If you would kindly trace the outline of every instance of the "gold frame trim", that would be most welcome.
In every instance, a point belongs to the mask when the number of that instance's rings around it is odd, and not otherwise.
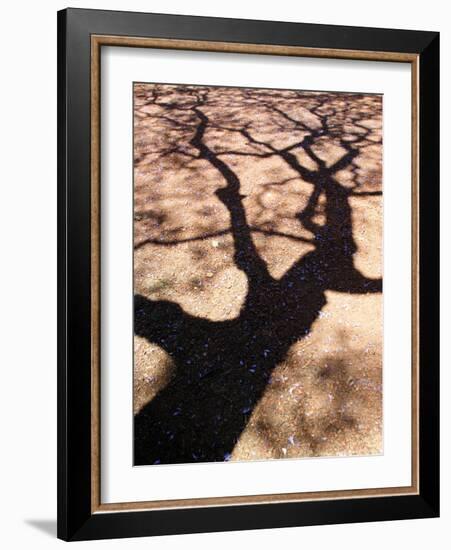
[[[241,505],[322,500],[334,500],[348,498],[382,497],[419,494],[419,270],[419,58],[417,54],[334,49],[187,40],[101,35],[91,35],[91,335],[91,513],[103,513],[123,511]],[[101,503],[100,479],[100,54],[101,46],[114,46],[273,55],[411,63],[412,83],[411,87],[412,95],[412,205],[412,400],[412,478],[410,486],[366,489],[275,494],[135,502]]]

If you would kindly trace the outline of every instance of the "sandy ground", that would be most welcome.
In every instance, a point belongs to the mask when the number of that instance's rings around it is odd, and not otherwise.
[[[382,452],[382,171],[382,97],[362,95],[135,84],[135,266],[135,360],[134,373],[135,463],[158,463],[377,454]]]

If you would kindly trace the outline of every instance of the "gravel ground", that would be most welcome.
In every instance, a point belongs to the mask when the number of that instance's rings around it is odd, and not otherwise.
[[[382,97],[371,95],[135,84],[135,253],[135,351],[134,374],[135,464],[382,454]]]

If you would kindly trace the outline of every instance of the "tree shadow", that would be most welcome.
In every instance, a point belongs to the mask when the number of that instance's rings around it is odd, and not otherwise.
[[[326,302],[326,290],[360,294],[382,292],[382,280],[364,277],[354,266],[354,255],[357,249],[354,239],[350,198],[367,193],[358,190],[357,181],[346,187],[335,178],[338,172],[347,168],[355,173],[359,149],[369,137],[370,130],[359,123],[357,113],[343,133],[343,121],[336,123],[337,110],[329,106],[330,94],[318,94],[313,97],[309,121],[298,120],[278,106],[276,94],[259,99],[262,110],[276,118],[283,129],[298,132],[300,139],[286,147],[277,147],[268,140],[256,137],[250,124],[239,125],[234,114],[232,126],[215,121],[209,101],[209,88],[177,87],[184,101],[171,99],[159,104],[160,114],[171,127],[181,130],[190,147],[183,149],[188,159],[201,159],[217,171],[218,179],[225,185],[215,190],[216,197],[228,210],[234,247],[234,265],[247,276],[247,294],[238,316],[232,320],[214,321],[189,315],[178,303],[162,300],[154,301],[140,295],[135,296],[135,334],[164,349],[176,365],[174,378],[134,416],[134,465],[224,461],[228,460],[256,405],[261,398],[276,365],[282,361],[293,344],[308,335]],[[297,222],[313,236],[307,241],[314,249],[300,257],[279,280],[271,276],[253,241],[251,227],[247,220],[239,177],[227,160],[234,155],[249,157],[251,162],[275,156],[312,188],[308,202],[296,215]],[[209,145],[208,134],[212,129],[237,134],[247,147],[223,151]],[[343,154],[332,163],[326,163],[317,149],[317,143],[326,138],[337,140]],[[340,110],[352,112],[355,96],[343,96],[344,107]],[[296,153],[300,149],[316,168],[303,165]],[[157,92],[150,98],[152,106],[164,101],[165,95]],[[249,101],[259,92],[242,90],[242,99]],[[315,220],[321,198],[324,224]],[[142,247],[150,239],[137,244]],[[268,229],[267,234],[277,234]]]

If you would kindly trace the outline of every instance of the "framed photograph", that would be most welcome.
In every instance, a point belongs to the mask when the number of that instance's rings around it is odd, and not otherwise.
[[[438,287],[439,34],[430,32],[70,9],[58,13],[59,364],[58,377],[58,537],[75,540],[433,517],[439,514]]]

